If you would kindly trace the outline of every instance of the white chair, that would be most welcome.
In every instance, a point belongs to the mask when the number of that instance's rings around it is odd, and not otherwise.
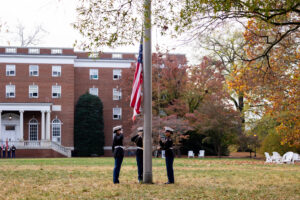
[[[272,163],[273,161],[271,157],[268,152],[263,153],[265,154],[266,159],[265,163]]]
[[[200,158],[204,158],[205,154],[205,150],[200,150],[198,156]]]
[[[162,158],[165,158],[165,150],[162,150],[161,152]]]
[[[192,151],[188,151],[188,158],[193,157],[194,159],[194,152]]]
[[[294,164],[295,160],[297,162],[300,162],[300,155],[297,153],[293,153],[292,163]]]
[[[278,152],[273,152],[273,154],[271,158],[273,162],[280,163],[281,163],[282,159],[282,158]]]
[[[288,152],[284,154],[282,158],[281,163],[285,163],[290,164],[292,163],[293,155],[295,153],[291,152]]]

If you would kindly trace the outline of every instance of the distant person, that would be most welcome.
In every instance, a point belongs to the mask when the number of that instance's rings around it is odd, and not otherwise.
[[[136,154],[136,158],[138,170],[138,181],[140,184],[143,180],[143,127],[139,127],[137,130],[137,135],[133,136],[131,139],[131,141],[135,143],[137,147]]]
[[[162,150],[165,150],[165,157],[166,165],[168,180],[169,181],[164,184],[174,184],[174,176],[173,165],[174,159],[173,146],[173,142],[171,138],[171,134],[172,135],[174,131],[172,128],[168,127],[164,127],[165,131],[165,133],[164,137],[163,137],[159,135],[159,140],[160,146]]]
[[[114,135],[112,149],[114,155],[115,163],[114,169],[113,172],[113,183],[115,184],[119,184],[119,176],[122,163],[124,155],[123,139],[122,126],[117,126],[113,128]]]
[[[2,151],[3,145],[1,145],[0,148],[0,159],[2,156]]]
[[[15,158],[15,154],[16,148],[14,145],[11,147],[12,158]]]
[[[3,158],[6,158],[6,146],[4,144],[2,150],[3,154]]]
[[[6,149],[7,151],[7,158],[11,158],[11,151],[9,150],[11,150],[9,146],[7,145]]]

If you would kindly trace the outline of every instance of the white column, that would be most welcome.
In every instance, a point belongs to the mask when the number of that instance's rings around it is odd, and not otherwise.
[[[1,139],[2,135],[1,137],[2,131],[2,110],[0,110],[0,141]],[[1,144],[1,143],[0,142],[0,144]]]
[[[45,140],[46,136],[45,138],[46,135],[45,134],[45,111],[41,111],[41,140]]]
[[[51,111],[47,111],[46,118],[46,140],[50,140],[50,115]]]
[[[20,140],[24,140],[24,110],[23,110],[18,111],[20,112]]]

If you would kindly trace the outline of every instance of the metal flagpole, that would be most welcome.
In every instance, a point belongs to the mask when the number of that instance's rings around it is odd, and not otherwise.
[[[144,34],[143,63],[144,71],[143,69],[144,81],[144,98],[143,96],[144,102],[144,141],[143,162],[143,183],[148,183],[148,184],[152,183],[152,62],[151,39],[151,0],[144,0]]]

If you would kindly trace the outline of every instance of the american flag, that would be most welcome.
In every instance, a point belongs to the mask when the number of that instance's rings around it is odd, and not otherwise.
[[[137,115],[140,114],[141,98],[141,90],[143,79],[143,75],[142,71],[143,65],[142,67],[143,57],[143,46],[141,41],[139,52],[136,68],[132,90],[130,106],[134,109],[133,114],[132,120],[134,121]]]

